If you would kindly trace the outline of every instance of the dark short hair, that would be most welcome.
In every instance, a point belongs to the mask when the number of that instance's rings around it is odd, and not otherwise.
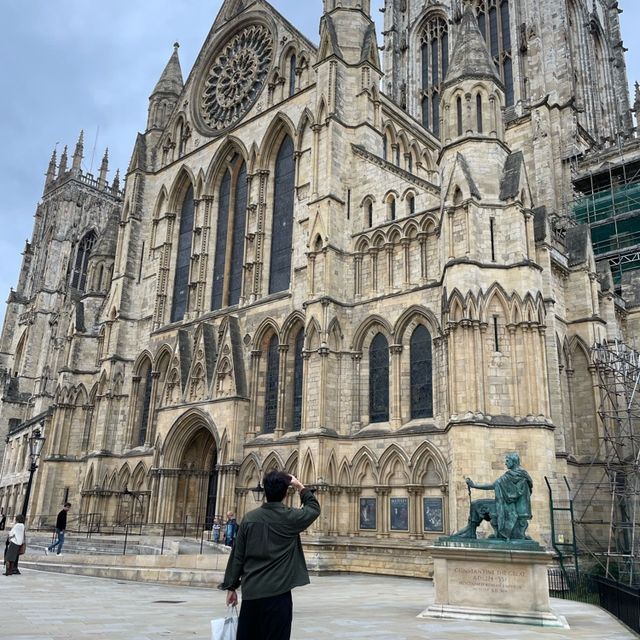
[[[291,476],[285,472],[279,471],[271,471],[264,476],[263,483],[267,502],[278,502],[283,500],[286,494],[291,481]]]
[[[65,507],[71,507],[71,503],[67,502],[62,506]]]
[[[15,521],[18,523],[24,523],[25,521],[25,519],[24,515],[20,514],[17,514],[15,518]]]

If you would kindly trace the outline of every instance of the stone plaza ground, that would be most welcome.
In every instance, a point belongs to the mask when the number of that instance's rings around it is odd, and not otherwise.
[[[216,590],[154,585],[36,571],[24,568],[21,576],[0,577],[0,595],[3,604],[0,619],[0,637],[4,640],[160,640],[166,638],[181,640],[210,638],[209,620],[224,615],[224,594]],[[433,583],[425,580],[359,575],[313,576],[311,585],[294,591],[295,616],[292,640],[467,640],[475,636],[490,640],[632,640],[637,637],[603,610],[593,606],[568,601],[552,600],[552,607],[568,620],[572,630],[548,629],[502,624],[418,620],[416,616],[434,599]]]

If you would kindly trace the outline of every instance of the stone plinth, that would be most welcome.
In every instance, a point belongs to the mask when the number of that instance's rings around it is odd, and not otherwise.
[[[430,548],[434,563],[435,602],[418,617],[458,619],[569,628],[566,619],[553,613],[550,607],[547,570],[552,555],[544,551],[517,550],[500,548],[483,548],[476,546],[435,546]]]

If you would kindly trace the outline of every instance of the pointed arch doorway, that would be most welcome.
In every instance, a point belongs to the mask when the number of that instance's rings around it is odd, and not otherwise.
[[[215,429],[206,417],[198,412],[189,416],[175,425],[167,438],[164,465],[159,471],[161,479],[161,512],[164,516],[164,521],[178,524],[199,525],[210,530],[216,512],[218,485],[218,463],[219,451]]]

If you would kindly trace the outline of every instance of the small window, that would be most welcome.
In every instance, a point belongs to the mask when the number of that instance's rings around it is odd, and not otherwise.
[[[458,97],[456,102],[457,112],[457,135],[462,137],[463,133],[463,120],[462,101],[461,97]]]
[[[415,199],[414,195],[410,193],[410,194],[407,195],[407,204],[409,216],[415,213]]]
[[[480,94],[477,94],[476,101],[477,128],[478,133],[483,133],[483,117],[482,98]]]
[[[387,202],[388,206],[388,219],[391,220],[395,220],[396,218],[396,202],[394,197],[390,196]]]
[[[297,55],[293,54],[290,59],[289,80],[289,96],[293,96],[295,92],[296,88],[296,56]]]
[[[373,203],[369,200],[366,206],[367,208],[367,218],[368,226],[370,229],[373,225]]]

